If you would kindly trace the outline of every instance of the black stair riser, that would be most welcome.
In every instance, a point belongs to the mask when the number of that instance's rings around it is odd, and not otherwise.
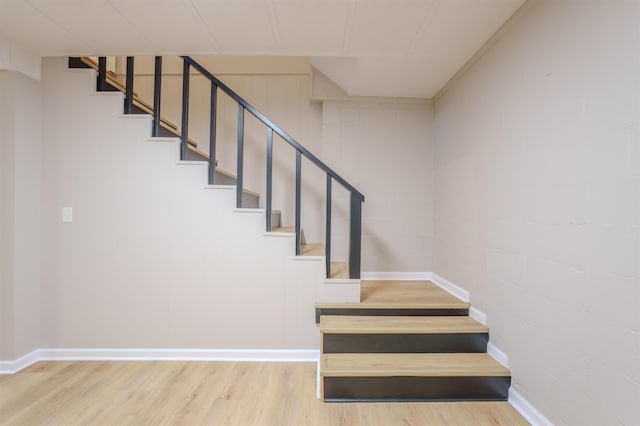
[[[80,57],[69,57],[68,62],[68,68],[73,69],[77,68],[82,69],[86,69],[91,68],[91,67],[83,62],[82,61]]]
[[[112,85],[107,81],[105,84],[104,88],[101,90],[99,87],[99,81],[100,77],[98,75],[96,78],[96,90],[100,92],[100,91],[111,92],[120,92],[122,91],[118,88]]]
[[[320,315],[336,315],[359,316],[468,316],[468,309],[451,308],[451,309],[444,308],[434,309],[406,309],[402,308],[392,309],[353,308],[316,308],[316,323],[320,323]]]
[[[461,333],[439,334],[339,334],[323,333],[323,353],[485,353],[489,337],[487,333]]]
[[[511,381],[510,377],[481,376],[477,377],[395,377],[323,377],[325,402],[402,401],[503,401],[508,399],[508,391]]]

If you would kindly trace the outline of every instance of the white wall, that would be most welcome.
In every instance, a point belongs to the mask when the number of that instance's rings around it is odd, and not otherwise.
[[[0,227],[2,238],[0,245],[0,307],[2,311],[0,318],[0,359],[11,359],[19,357],[37,348],[40,342],[40,232],[41,134],[41,96],[39,83],[16,72],[0,72],[0,90],[2,94],[1,119],[3,157],[1,167],[0,212]]]
[[[14,41],[0,35],[0,70],[17,71],[34,79],[39,80],[41,75],[40,60],[40,56],[33,53],[28,50]]]
[[[435,272],[472,292],[472,303],[488,315],[492,341],[508,354],[513,374],[513,387],[555,424],[607,424],[636,425],[640,414],[640,240],[640,3],[633,1],[550,1],[538,1],[435,103]]]
[[[2,97],[0,104],[0,147],[3,154],[0,157],[0,359],[14,359],[13,343],[14,327],[13,311],[14,273],[14,230],[15,200],[14,196],[15,190],[15,142],[14,129],[15,125],[14,98],[15,73],[6,71],[0,71],[0,93]]]
[[[351,101],[323,101],[323,141],[322,158],[338,173],[365,195],[363,209],[362,272],[419,272],[430,271],[432,267],[433,208],[432,197],[433,188],[431,131],[432,127],[432,106],[429,102],[355,100]],[[348,256],[348,230],[349,216],[348,193],[334,182],[334,201],[332,223],[332,259],[345,261]]]
[[[176,165],[178,147],[176,142],[149,142],[150,118],[140,116],[120,117],[123,96],[119,93],[94,93],[94,76],[88,70],[67,70],[62,58],[45,61],[43,68],[45,126],[48,142],[44,145],[42,214],[43,218],[43,348],[172,348],[315,349],[320,344],[314,322],[314,302],[330,295],[323,286],[324,264],[322,260],[294,260],[294,243],[292,237],[264,237],[264,213],[234,212],[234,189],[206,189],[206,166]],[[61,207],[73,207],[73,223],[61,223]]]
[[[39,347],[40,341],[41,250],[40,214],[41,210],[41,171],[43,138],[42,131],[42,100],[40,83],[19,73],[16,77],[16,115],[15,138],[16,142],[15,157],[15,260],[15,288],[14,292],[15,338],[15,354],[25,354]]]

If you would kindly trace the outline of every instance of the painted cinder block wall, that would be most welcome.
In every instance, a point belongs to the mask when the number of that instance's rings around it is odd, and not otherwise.
[[[494,343],[509,354],[516,389],[557,424],[632,424],[640,417],[637,406],[640,371],[638,367],[640,317],[638,229],[640,157],[638,130],[639,103],[638,2],[536,1],[510,27],[496,44],[435,103],[433,140],[434,170],[434,242],[433,271],[471,291],[473,303],[488,314]],[[58,326],[53,310],[60,295],[55,287],[46,289],[42,307],[42,344],[53,345]],[[60,226],[58,210],[42,218],[42,247],[49,245],[50,229]],[[16,251],[1,241],[2,267]],[[30,349],[3,351],[1,357],[19,357]],[[48,273],[58,273],[55,261],[41,261]],[[15,220],[3,210],[2,229]],[[15,165],[3,156],[1,174]],[[3,298],[1,308],[24,306]],[[0,200],[14,200],[3,186]],[[46,206],[53,194],[42,193],[42,203]]]
[[[363,210],[362,249],[362,270],[366,272],[418,272],[431,271],[432,266],[433,206],[433,180],[432,127],[433,109],[430,101],[420,100],[380,100],[353,99],[324,101],[322,112],[322,154],[325,161],[363,192],[367,198]],[[348,242],[348,193],[338,187],[334,191],[334,229],[332,246],[333,254],[338,258],[347,258]]]
[[[40,295],[41,263],[40,243],[41,235],[40,218],[41,194],[40,187],[42,158],[41,153],[41,89],[39,83],[15,71],[0,71],[0,356],[0,360],[17,358],[38,348],[40,344]]]
[[[508,354],[515,389],[557,425],[637,425],[640,419],[640,169],[640,3],[636,1],[547,1],[532,2],[486,53],[435,102],[434,138],[435,272],[470,291],[472,304],[487,314],[493,343]]]
[[[286,295],[260,278],[250,279],[242,263],[252,263],[250,253],[235,256],[231,247],[240,247],[229,233],[219,234],[207,244],[196,234],[206,232],[216,215],[204,217],[201,208],[182,212],[190,218],[174,225],[170,205],[200,205],[202,181],[188,183],[175,201],[157,159],[140,155],[140,142],[146,137],[137,125],[122,123],[144,119],[118,119],[118,94],[93,92],[93,83],[85,70],[65,70],[64,58],[45,59],[40,83],[16,72],[3,72],[3,118],[9,124],[3,125],[2,200],[2,260],[1,361],[13,361],[37,348],[207,347],[213,348],[316,348],[312,303],[305,305],[288,290]],[[404,179],[404,198],[423,199],[421,180],[407,181],[406,164],[422,157],[411,153],[418,147],[429,152],[429,103],[406,104],[402,102],[351,102],[330,107],[350,111],[351,120],[327,121],[327,125],[347,126],[334,132],[321,130],[320,103],[301,110],[303,134],[322,135],[322,145],[314,150],[339,172],[378,192],[364,216],[365,241],[374,231],[392,239],[394,233],[411,233],[421,225],[411,226],[410,220],[423,221],[418,211],[409,219],[403,209],[390,208],[400,196],[394,179]],[[259,309],[248,309],[245,319],[215,331],[224,322],[214,320],[236,304],[229,301],[243,292],[245,306],[257,300],[289,306],[294,301],[299,319],[285,325],[305,328],[268,341],[262,328],[271,322],[262,320],[259,328],[252,324]],[[265,94],[265,76],[239,77],[250,98],[255,97],[270,109],[282,112],[293,96],[296,107],[303,103],[301,76],[270,76],[286,87],[287,96]],[[405,270],[405,264],[393,262],[424,254],[398,241],[386,266],[392,271]],[[340,156],[328,155],[330,148],[344,144],[344,157],[355,163],[358,150],[369,157],[353,176]],[[172,274],[158,272],[184,261],[182,281],[189,283],[170,298]],[[323,266],[318,260],[318,277],[297,277],[297,288],[309,294],[316,292],[305,282],[321,277]],[[335,185],[334,225],[339,235],[341,210],[339,188]],[[61,207],[74,207],[74,223],[61,223]],[[335,260],[346,254],[347,238],[337,239]],[[195,322],[183,321],[179,325],[172,320],[183,307]],[[284,265],[268,275],[268,281],[282,283],[278,278],[287,269]],[[215,263],[226,266],[235,265],[242,274],[224,273]],[[388,120],[396,140],[381,131]],[[213,256],[211,251],[221,240],[226,248]],[[289,275],[298,273],[306,262],[296,262]],[[136,140],[130,149],[118,150],[122,142]],[[262,238],[262,221],[253,230],[256,238]],[[188,299],[204,305],[186,310]],[[166,311],[170,300],[185,303]],[[427,257],[422,266],[414,262],[415,271],[430,265]],[[14,338],[29,341],[28,345],[14,345]],[[373,251],[365,243],[364,260]],[[123,134],[125,126],[132,127],[132,135]],[[380,237],[372,248],[385,245]],[[375,262],[368,262],[372,271],[378,270]],[[386,154],[393,153],[395,161],[388,161]],[[324,190],[324,176],[320,176],[320,188]],[[380,176],[380,167],[384,167],[387,177]],[[171,251],[176,254],[157,261]],[[200,311],[202,322],[194,320]],[[378,186],[379,178],[388,184]],[[191,246],[184,242],[193,236]],[[281,306],[273,312],[285,312]]]
[[[294,237],[264,235],[264,212],[253,210],[235,211],[233,187],[206,188],[206,164],[179,164],[177,139],[150,142],[150,116],[122,115],[122,93],[94,91],[95,77],[90,70],[67,70],[65,58],[54,58],[43,61],[43,120],[47,143],[42,146],[42,187],[42,248],[43,348],[234,349],[317,349],[318,342],[312,305],[325,293],[323,259],[294,260]],[[73,223],[61,223],[61,208],[73,207]],[[340,291],[339,284],[329,290]]]

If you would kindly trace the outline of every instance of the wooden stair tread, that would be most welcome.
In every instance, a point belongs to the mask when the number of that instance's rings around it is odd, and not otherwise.
[[[368,310],[383,309],[468,309],[471,304],[464,302],[454,302],[450,303],[444,302],[417,302],[413,303],[398,303],[388,302],[366,303],[316,303],[315,306],[318,309],[370,309]]]
[[[329,278],[334,279],[349,279],[349,268],[348,263],[344,262],[330,262],[330,269],[331,273]]]
[[[323,354],[321,358],[321,377],[383,377],[400,376],[439,377],[502,376],[510,376],[510,371],[485,353],[423,353],[413,354],[397,353],[365,354],[337,353],[335,354]]]
[[[453,296],[430,281],[395,281],[363,280],[361,284],[361,303],[348,303],[316,304],[316,308],[331,309],[351,309],[355,308],[366,309],[468,309],[471,305]]]
[[[324,246],[319,243],[308,243],[306,244],[301,244],[300,255],[305,256],[325,256]]]
[[[323,315],[320,320],[320,329],[322,333],[345,334],[419,334],[470,333],[488,333],[489,329],[471,318],[466,316],[390,316],[379,317],[371,316]]]
[[[295,228],[291,226],[280,226],[282,227],[277,227],[272,229],[272,232],[289,233],[295,233]]]

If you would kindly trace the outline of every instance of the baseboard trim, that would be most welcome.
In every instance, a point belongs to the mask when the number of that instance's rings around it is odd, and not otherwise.
[[[487,325],[488,322],[486,314],[479,310],[473,306],[471,306],[469,310],[469,316],[475,320],[483,325]]]
[[[409,281],[414,280],[431,280],[432,274],[429,272],[361,272],[361,280],[405,280]]]
[[[294,350],[284,349],[183,349],[110,349],[106,348],[94,349],[83,349],[79,348],[63,349],[46,348],[33,351],[14,361],[0,361],[0,374],[14,374],[39,361],[175,361],[205,361],[254,362],[318,362],[320,357],[319,350],[313,349]]]
[[[555,426],[548,419],[531,404],[517,391],[512,388],[509,391],[509,395],[508,402],[529,422],[534,426]],[[470,302],[470,293],[462,288],[434,273],[430,273],[431,277],[431,281],[450,293],[466,302]],[[493,344],[490,341],[487,346],[487,354],[505,367],[509,369],[509,360],[508,355]],[[485,313],[472,306],[469,310],[469,316],[484,325],[487,325],[487,317]]]
[[[26,368],[40,360],[39,355],[39,350],[37,349],[26,354],[15,360],[9,361],[0,361],[0,375],[14,374]]]
[[[532,405],[517,391],[512,388],[510,388],[508,402],[529,422],[534,426],[554,426],[552,422],[550,421]]]
[[[439,286],[446,291],[465,302],[470,302],[470,293],[462,288],[440,276],[434,273],[430,273],[431,277],[431,281]]]
[[[285,350],[237,349],[40,349],[41,360],[125,360],[190,361],[243,361],[266,362],[316,362],[319,357],[319,350]]]
[[[509,362],[508,355],[493,344],[490,341],[487,345],[487,354],[490,356],[506,368],[509,368]]]

